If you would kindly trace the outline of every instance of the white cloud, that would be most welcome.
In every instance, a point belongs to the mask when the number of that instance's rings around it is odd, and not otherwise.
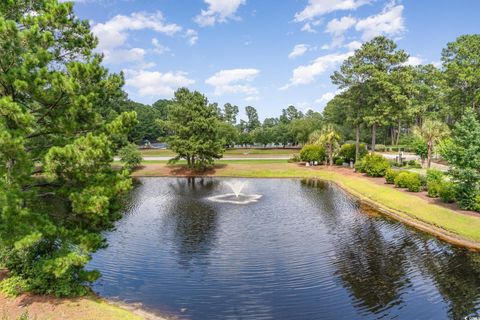
[[[114,64],[125,62],[123,61],[142,62],[145,54],[145,50],[141,48],[133,48],[131,49],[123,49],[108,51],[104,51],[104,62]]]
[[[324,93],[321,97],[315,100],[315,103],[322,104],[320,105],[325,105],[331,100],[338,94],[341,92],[338,90],[334,92],[328,92]]]
[[[332,34],[336,36],[343,34],[344,32],[350,28],[355,25],[356,21],[357,21],[356,18],[349,16],[345,16],[340,19],[336,19],[336,18],[328,22],[326,29],[326,32]]]
[[[216,73],[204,82],[214,87],[214,91],[215,95],[221,95],[225,93],[242,93],[246,94],[250,96],[254,96],[258,94],[258,90],[250,85],[249,82],[253,81],[257,77],[261,70],[251,68],[249,69],[236,69],[222,70]]]
[[[362,45],[362,43],[358,41],[353,41],[349,43],[345,46],[351,51],[353,51],[360,48]]]
[[[188,73],[181,71],[161,73],[157,71],[137,70],[129,70],[125,70],[126,80],[126,86],[135,89],[137,93],[141,96],[169,97],[173,96],[174,91],[179,88],[189,86],[196,82],[188,78]]]
[[[340,36],[335,36],[332,40],[330,44],[326,44],[321,47],[323,49],[330,49],[337,48],[342,46],[345,39],[346,38],[342,35],[338,35]]]
[[[201,26],[212,26],[218,23],[223,23],[230,19],[239,19],[235,14],[240,5],[246,4],[246,0],[203,0],[208,6],[208,10],[201,10],[201,13],[195,17],[195,22]]]
[[[304,55],[309,49],[310,46],[306,44],[298,44],[296,45],[295,45],[292,51],[288,56],[288,58],[293,59],[300,56]]]
[[[308,5],[304,9],[304,10],[295,14],[295,22],[301,22],[306,21],[314,19],[319,16],[332,12],[339,10],[354,10],[363,5],[367,4],[371,2],[371,0],[308,0]]]
[[[117,48],[125,43],[128,37],[127,31],[136,30],[148,29],[171,36],[180,31],[182,28],[176,24],[172,23],[169,24],[164,21],[164,18],[161,12],[158,11],[154,14],[149,14],[141,12],[131,14],[130,16],[118,15],[104,23],[95,24],[92,28],[93,33],[99,38],[99,47],[101,50]]]
[[[311,33],[315,33],[318,32],[314,29],[312,27],[310,23],[305,23],[303,27],[302,26],[301,31],[309,32]]]
[[[166,23],[161,12],[159,11],[153,14],[141,13],[133,13],[129,16],[121,15],[116,16],[104,23],[93,24],[92,31],[99,39],[98,49],[104,53],[108,62],[112,63],[116,63],[128,61],[138,61],[141,48],[126,49],[121,47],[125,45],[129,36],[128,31],[148,29],[171,36],[180,31],[181,27],[172,23]]]
[[[153,38],[152,40],[152,44],[154,47],[153,51],[156,53],[161,54],[163,54],[170,51],[171,50],[167,47],[162,45],[157,38]]]
[[[341,63],[351,55],[354,53],[352,52],[348,52],[346,53],[340,53],[330,54],[319,57],[310,64],[300,66],[293,70],[293,74],[288,84],[281,87],[280,90],[284,90],[289,88],[289,87],[301,85],[308,84],[314,81],[316,77],[329,70]]]
[[[404,65],[413,66],[415,66],[420,65],[424,63],[424,59],[420,57],[416,56],[410,56],[406,62],[405,61]]]
[[[195,45],[199,38],[198,36],[198,32],[192,29],[188,29],[183,37],[187,39],[187,43],[191,46]]]
[[[370,16],[365,19],[359,20],[355,27],[356,31],[362,32],[362,38],[364,41],[368,41],[376,36],[384,34],[384,35],[393,36],[401,35],[405,30],[403,14],[404,5],[396,5],[392,2],[385,7],[380,14]]]

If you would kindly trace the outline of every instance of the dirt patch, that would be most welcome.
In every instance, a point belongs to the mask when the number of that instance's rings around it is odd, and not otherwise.
[[[74,298],[58,298],[51,296],[41,296],[30,294],[24,294],[14,298],[9,298],[0,293],[0,319],[11,320],[17,319],[22,316],[29,315],[28,319],[45,320],[61,320],[65,319],[86,320],[138,320],[142,319],[151,320],[165,320],[168,318],[151,313],[136,305],[123,304],[115,302],[109,302],[93,296]]]

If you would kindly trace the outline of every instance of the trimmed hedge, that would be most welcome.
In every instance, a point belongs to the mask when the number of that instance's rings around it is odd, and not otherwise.
[[[387,184],[394,184],[394,182],[395,178],[399,175],[401,171],[392,169],[393,168],[390,168],[386,170],[385,175],[385,179]]]
[[[309,144],[311,145],[306,145],[301,149],[300,153],[300,157],[302,161],[311,162],[316,161],[321,162],[319,163],[324,162],[326,158],[326,154],[325,150],[322,146],[313,144]]]
[[[343,158],[346,162],[355,161],[355,155],[356,151],[355,144],[353,143],[346,143],[341,146],[339,151],[338,156]],[[368,152],[366,146],[362,142],[359,146],[359,158],[362,159]]]
[[[377,154],[368,154],[361,160],[358,167],[359,171],[367,174],[367,176],[374,177],[381,177],[385,176],[386,170],[391,167],[389,161],[382,156]]]
[[[445,181],[446,182],[443,182],[439,191],[439,196],[442,200],[443,202],[447,203],[451,203],[455,201],[456,199],[456,192],[455,185],[454,183]]]
[[[418,174],[411,172],[410,172],[405,171],[401,172],[395,177],[394,182],[395,186],[399,188],[406,188],[411,192],[419,192],[421,189],[422,185],[420,177]]]

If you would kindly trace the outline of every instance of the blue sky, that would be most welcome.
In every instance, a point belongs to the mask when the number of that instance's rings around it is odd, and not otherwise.
[[[281,109],[293,104],[302,110],[312,109],[320,111],[337,90],[330,82],[330,75],[361,43],[381,34],[396,40],[400,48],[405,49],[411,56],[409,64],[432,63],[440,65],[441,49],[460,35],[479,32],[478,13],[480,9],[480,0],[406,0],[402,1],[382,0],[76,0],[75,12],[80,17],[91,21],[92,30],[100,38],[99,50],[105,54],[105,65],[114,72],[124,71],[126,76],[126,90],[132,100],[150,104],[160,98],[171,98],[175,89],[182,86],[201,91],[213,102],[237,104],[241,108],[250,105],[256,107],[261,118],[279,115]]]

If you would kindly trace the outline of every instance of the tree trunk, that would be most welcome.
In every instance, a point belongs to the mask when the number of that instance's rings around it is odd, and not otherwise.
[[[401,121],[399,118],[398,123],[398,130],[396,140],[396,145],[400,144],[399,143],[400,136],[401,130]]]
[[[372,134],[371,151],[373,152],[375,151],[376,139],[376,126],[378,126],[374,123],[372,126]]]
[[[355,146],[355,161],[356,163],[359,158],[359,153],[360,135],[360,126],[361,125],[357,124],[355,130],[356,139]]]
[[[430,168],[431,166],[432,155],[432,151],[433,147],[432,142],[430,139],[427,144],[427,168]]]
[[[332,166],[333,164],[333,147],[331,143],[329,146],[329,165]]]
[[[190,169],[191,167],[191,157],[189,156],[185,157],[187,158],[187,165]]]

